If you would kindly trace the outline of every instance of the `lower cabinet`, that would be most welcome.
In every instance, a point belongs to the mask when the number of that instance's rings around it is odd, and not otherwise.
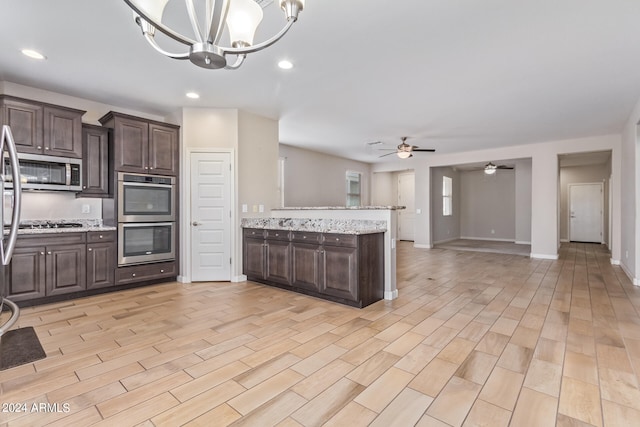
[[[124,267],[120,267],[116,269],[116,284],[120,285],[141,282],[158,279],[171,277],[175,277],[177,273],[176,264],[175,260],[168,262],[162,262],[147,264],[135,265]]]
[[[356,235],[270,230],[245,229],[243,257],[244,273],[251,280],[280,287],[290,288],[295,291],[354,306],[363,307],[383,298],[384,292],[384,260],[383,233]]]
[[[70,233],[25,235],[18,238],[11,262],[5,271],[8,288],[8,297],[13,301],[23,301],[110,286],[114,286],[115,248],[115,232],[107,231],[105,232],[77,232]]]

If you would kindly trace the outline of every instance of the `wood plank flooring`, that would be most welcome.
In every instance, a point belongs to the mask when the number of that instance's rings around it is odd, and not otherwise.
[[[225,426],[494,426],[637,426],[640,419],[640,288],[634,288],[619,267],[610,265],[608,253],[599,245],[563,244],[559,261],[534,260],[521,256],[433,249],[414,249],[411,243],[401,242],[398,248],[398,284],[400,297],[393,302],[382,301],[360,310],[252,283],[172,283],[24,309],[18,325],[35,327],[48,358],[0,372],[0,426]]]

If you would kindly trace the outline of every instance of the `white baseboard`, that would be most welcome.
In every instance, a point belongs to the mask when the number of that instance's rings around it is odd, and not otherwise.
[[[611,258],[610,261],[611,264],[614,265],[621,265],[621,264],[620,260],[618,260]]]
[[[556,254],[557,255],[541,254],[537,254],[531,253],[530,256],[531,258],[538,259],[556,260],[560,257]]]
[[[461,236],[460,239],[471,240],[489,241],[508,242],[514,242],[514,239],[494,238],[474,237],[465,236]]]
[[[247,280],[247,276],[245,275],[239,275],[237,276],[232,276],[231,281],[231,282],[235,283],[248,281]]]
[[[451,238],[437,241],[433,243],[434,245],[439,244],[447,243],[452,241],[459,240],[459,238],[455,237],[456,238]]]
[[[191,283],[191,281],[189,277],[187,276],[178,275],[176,279],[178,282],[183,283]]]
[[[531,242],[529,241],[516,241],[513,243],[518,244],[527,245],[531,245]]]
[[[621,267],[623,271],[627,276],[630,280],[634,286],[640,286],[640,283],[638,279],[634,277],[632,273],[630,272],[625,264],[621,263],[620,262],[620,267]]]
[[[387,300],[393,300],[397,298],[398,298],[398,290],[396,289],[393,291],[385,291],[384,294],[384,299]]]
[[[560,242],[563,243],[568,243],[571,241],[568,239],[562,239],[561,237]]]
[[[431,249],[433,248],[432,245],[424,244],[420,244],[414,243],[414,248],[423,249]]]

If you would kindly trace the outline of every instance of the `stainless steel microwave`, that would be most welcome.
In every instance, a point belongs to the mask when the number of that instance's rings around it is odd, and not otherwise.
[[[43,190],[82,191],[81,175],[82,163],[82,159],[67,158],[51,156],[30,154],[18,154],[19,169],[22,189]],[[5,155],[3,165],[3,173],[5,181],[5,185],[8,189],[13,187],[13,181],[11,177],[11,167],[9,158]]]

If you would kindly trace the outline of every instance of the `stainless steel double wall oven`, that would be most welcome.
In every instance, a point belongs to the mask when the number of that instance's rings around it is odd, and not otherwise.
[[[148,175],[120,172],[118,176],[118,265],[127,265],[170,260],[175,259],[176,214],[174,210],[176,193],[175,178],[166,176]]]

